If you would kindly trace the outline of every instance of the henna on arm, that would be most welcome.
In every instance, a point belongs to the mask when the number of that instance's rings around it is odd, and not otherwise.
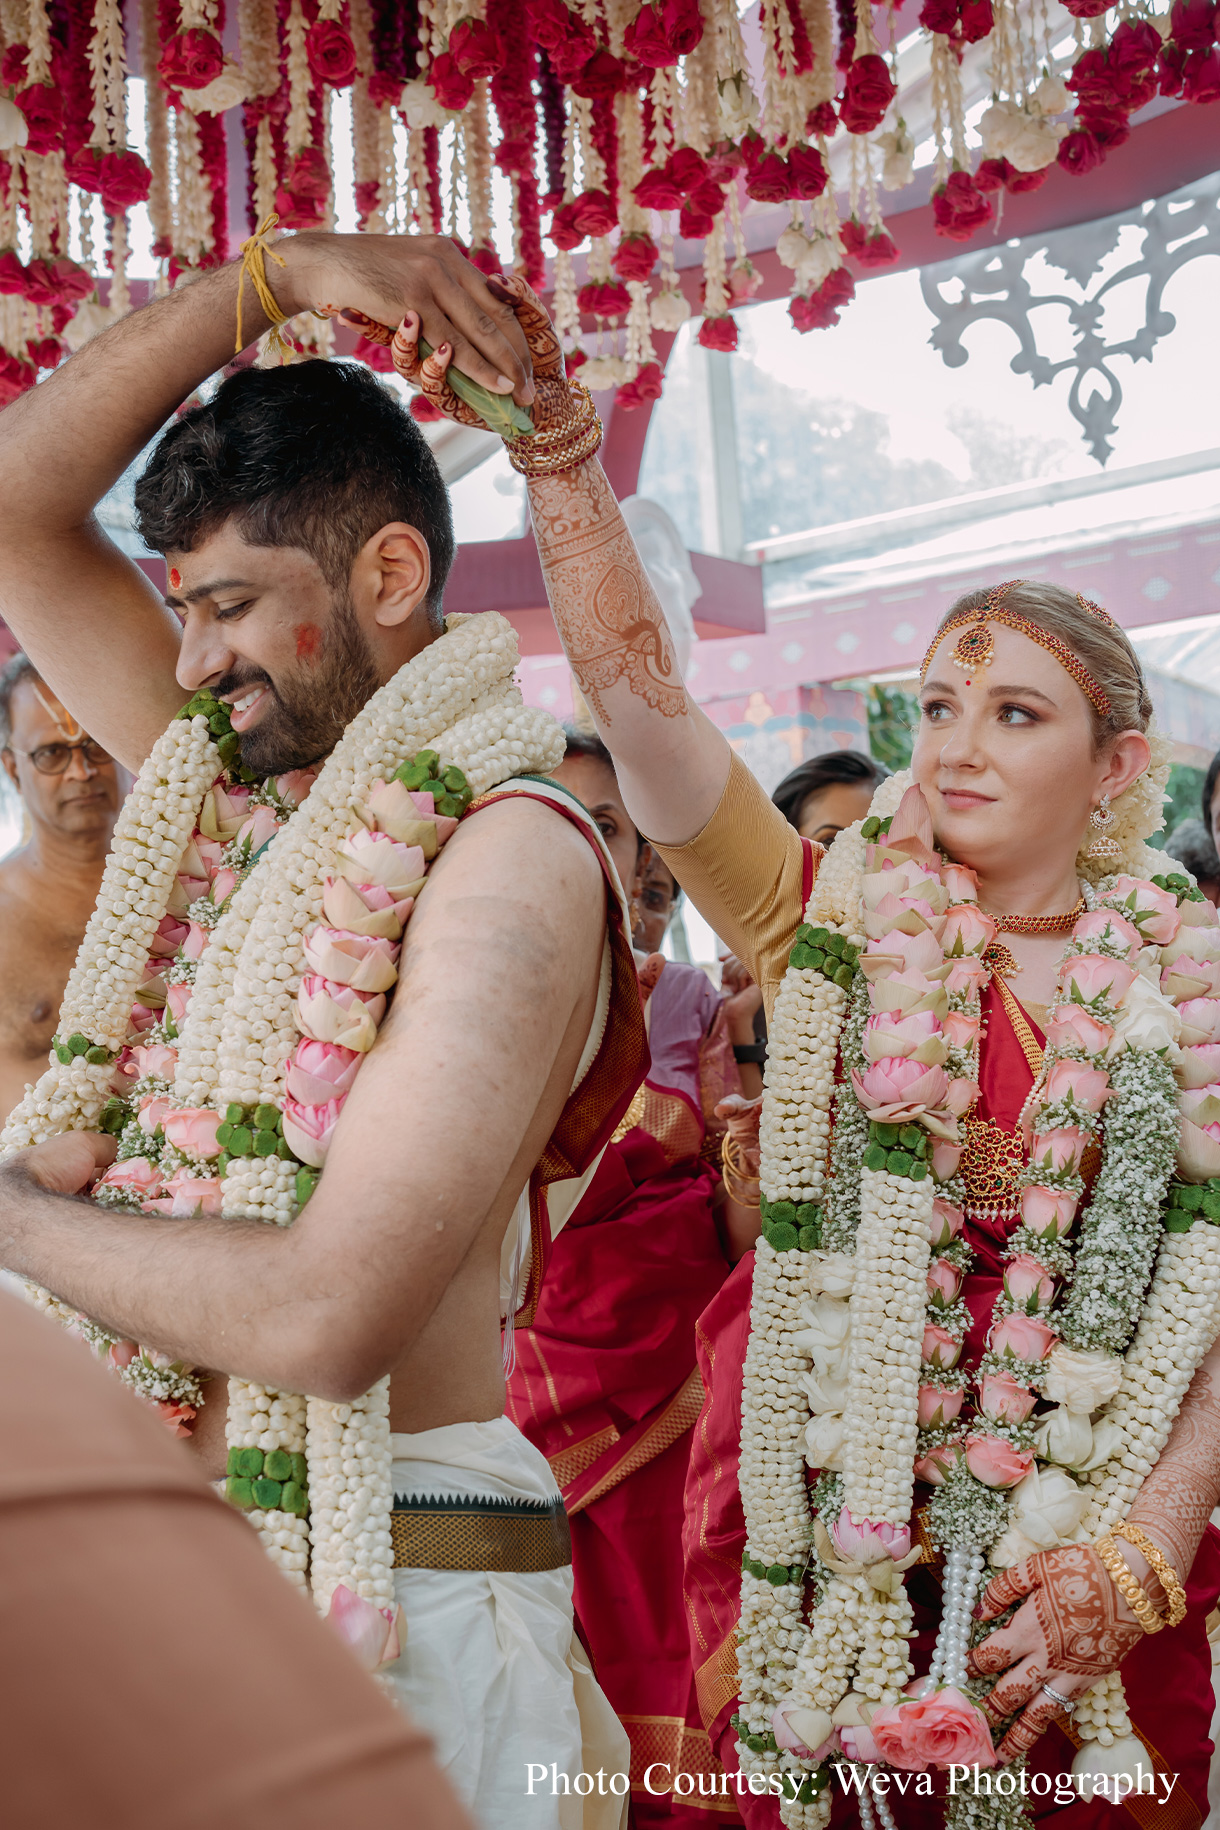
[[[1195,1375],[1161,1457],[1144,1482],[1129,1515],[1165,1553],[1184,1584],[1211,1514],[1220,1500],[1220,1346],[1213,1347]],[[1140,1574],[1139,1580],[1160,1607],[1159,1585],[1151,1575],[1146,1583]],[[1124,1558],[1135,1568],[1136,1552],[1125,1541],[1120,1545]]]

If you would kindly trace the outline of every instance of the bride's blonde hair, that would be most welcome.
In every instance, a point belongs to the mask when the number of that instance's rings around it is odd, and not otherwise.
[[[1004,610],[1014,612],[1060,640],[1072,650],[1110,701],[1110,712],[1103,716],[1090,703],[1095,752],[1099,752],[1126,730],[1146,732],[1154,711],[1139,659],[1124,631],[1115,623],[1094,613],[1081,598],[1054,584],[1020,580],[1006,589],[1001,600]],[[955,614],[977,610],[991,596],[992,586],[966,594],[952,605],[938,627],[942,629]]]

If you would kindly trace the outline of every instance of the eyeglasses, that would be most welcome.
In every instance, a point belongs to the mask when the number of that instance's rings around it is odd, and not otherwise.
[[[56,743],[40,746],[29,752],[19,752],[31,761],[38,772],[52,776],[64,773],[68,767],[72,756],[79,751],[87,765],[95,769],[113,763],[113,757],[91,738],[75,744]]]

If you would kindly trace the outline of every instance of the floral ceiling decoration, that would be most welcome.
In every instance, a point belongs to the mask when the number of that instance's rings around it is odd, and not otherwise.
[[[676,241],[702,244],[701,344],[728,352],[738,341],[732,309],[758,288],[741,221],[750,202],[789,208],[775,250],[793,275],[790,316],[801,331],[830,327],[854,294],[854,274],[897,259],[880,200],[911,182],[916,148],[902,112],[895,8],[867,0],[765,0],[742,15],[733,0],[269,0],[237,0],[234,21],[219,0],[42,0],[0,0],[0,405],[128,307],[129,211],[146,203],[163,287],[228,256],[233,223],[277,213],[283,230],[330,226],[335,216],[335,92],[348,89],[356,215],[362,228],[457,233],[480,268],[498,269],[493,171],[507,179],[514,262],[536,287],[548,286],[573,364],[629,407],[661,391],[652,332],[675,330],[691,312],[675,259]],[[1128,137],[1130,116],[1159,93],[1198,103],[1220,97],[1219,11],[1213,0],[1181,0],[1155,16],[1148,0],[988,0],[923,0],[919,18],[935,148],[932,202],[937,231],[963,242],[994,221],[1000,194],[1038,187],[1054,164],[1085,175]],[[987,56],[991,96],[972,145],[966,131],[961,59],[970,48]],[[246,197],[232,198],[226,114],[240,124],[246,150]],[[144,78],[143,154],[130,144],[128,77]],[[303,350],[325,349],[329,327],[299,320],[292,330]],[[833,140],[837,169],[848,173],[839,195],[827,179]],[[386,353],[360,346],[375,367]]]

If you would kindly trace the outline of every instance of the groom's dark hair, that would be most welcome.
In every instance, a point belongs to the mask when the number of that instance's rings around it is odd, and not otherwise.
[[[380,527],[399,520],[420,530],[432,555],[429,606],[438,608],[455,549],[449,498],[438,465],[419,428],[399,398],[360,363],[314,360],[275,368],[242,370],[225,379],[208,403],[188,409],[163,433],[135,487],[136,526],[146,545],[156,552],[189,551],[232,518],[250,545],[299,547],[313,556],[328,583],[337,591],[346,588],[358,550]]]

